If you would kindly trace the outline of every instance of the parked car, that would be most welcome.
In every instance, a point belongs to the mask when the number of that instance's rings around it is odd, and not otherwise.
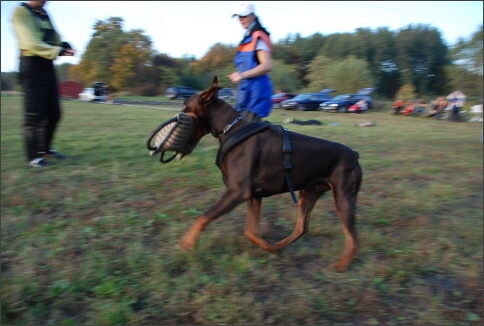
[[[170,99],[185,99],[197,93],[198,93],[198,91],[190,87],[184,86],[173,86],[175,87],[170,87],[166,89],[165,94],[165,96],[169,98]]]
[[[223,100],[227,102],[234,101],[235,101],[236,97],[235,92],[230,88],[223,88],[219,90],[218,94],[218,98]]]
[[[107,91],[107,85],[101,82],[93,82],[90,88],[85,88],[82,92],[78,94],[78,99],[81,101],[89,102],[98,101],[106,101],[108,96]]]
[[[281,106],[281,102],[286,100],[294,98],[298,94],[290,93],[277,93],[273,95],[272,94],[271,100],[272,98],[272,104],[274,108],[280,108]]]
[[[289,110],[308,111],[312,111],[319,110],[319,105],[331,99],[330,93],[335,90],[329,89],[318,93],[306,93],[300,94],[291,99],[286,100],[281,102],[282,108]]]
[[[370,110],[373,106],[373,101],[370,95],[376,88],[364,88],[359,90],[356,94],[342,94],[337,96],[330,100],[323,103],[319,106],[320,110],[327,112],[335,112],[344,113],[348,112],[349,107],[363,99],[367,102],[367,109],[365,110]],[[360,110],[359,113],[363,113]]]

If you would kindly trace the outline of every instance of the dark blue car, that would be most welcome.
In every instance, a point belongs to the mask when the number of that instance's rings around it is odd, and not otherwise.
[[[281,102],[281,107],[287,110],[310,111],[314,111],[319,110],[319,105],[324,102],[329,100],[332,98],[330,93],[335,91],[331,89],[326,89],[318,93],[308,93],[300,94],[293,98]]]
[[[330,100],[323,103],[319,106],[319,109],[325,112],[335,112],[344,113],[348,112],[348,108],[362,99],[366,100],[367,106],[367,111],[373,107],[373,101],[370,95],[376,88],[364,88],[359,90],[356,94],[342,94],[336,96]]]

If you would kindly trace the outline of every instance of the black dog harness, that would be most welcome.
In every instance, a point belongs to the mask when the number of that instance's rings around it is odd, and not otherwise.
[[[292,148],[290,138],[290,131],[282,126],[276,126],[264,121],[256,121],[244,125],[237,130],[220,144],[215,163],[220,169],[223,158],[231,149],[251,136],[264,130],[270,128],[277,132],[282,136],[283,140],[284,165],[285,171],[285,178],[294,203],[297,203],[297,199],[294,193],[294,188],[292,183],[291,174],[292,164],[291,160]]]
[[[292,148],[289,134],[290,134],[289,130],[283,127],[279,126],[278,127],[280,133],[282,128],[283,143],[284,163],[285,171],[287,172],[285,173],[286,181],[292,197],[294,203],[297,203],[297,199],[294,193],[294,190],[291,177],[292,162],[291,161]]]

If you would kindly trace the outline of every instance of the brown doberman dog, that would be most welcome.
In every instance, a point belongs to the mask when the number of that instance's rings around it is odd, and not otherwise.
[[[239,113],[230,105],[216,96],[221,88],[215,75],[210,87],[204,91],[192,96],[185,101],[182,112],[193,117],[196,121],[194,142],[198,142],[204,135],[210,134],[219,139],[221,148],[232,141],[241,130],[256,130],[223,153],[219,152],[216,162],[222,173],[227,190],[212,207],[199,216],[181,240],[180,247],[184,250],[194,249],[200,234],[208,224],[223,214],[231,210],[245,200],[248,204],[248,213],[245,234],[249,240],[270,253],[276,253],[297,240],[308,231],[310,214],[318,199],[325,191],[332,190],[336,209],[342,223],[346,242],[346,246],[343,256],[334,266],[336,271],[344,271],[356,253],[358,246],[355,218],[357,198],[362,179],[362,169],[358,160],[358,153],[342,144],[289,131],[279,126],[272,126],[266,122],[249,122],[240,118]],[[261,238],[259,230],[262,198],[289,192],[293,195],[293,190],[298,190],[298,219],[292,234],[277,243],[271,243]],[[289,141],[291,150],[282,151]]]

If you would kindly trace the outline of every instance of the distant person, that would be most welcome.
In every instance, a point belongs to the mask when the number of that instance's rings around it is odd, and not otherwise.
[[[462,121],[460,114],[460,112],[463,106],[464,106],[465,100],[463,97],[457,96],[460,94],[464,95],[460,92],[458,91],[454,92],[456,93],[455,97],[451,98],[450,101],[450,107],[451,109],[448,118],[450,121],[454,121],[454,122],[458,121]]]
[[[438,97],[435,101],[431,103],[431,107],[427,114],[424,116],[429,117],[433,117],[438,118],[444,113],[445,109],[448,105],[448,104],[447,100],[443,97]]]
[[[427,104],[425,100],[423,99],[419,99],[417,102],[414,113],[416,114],[414,115],[420,115],[426,112],[427,108]]]
[[[59,56],[72,56],[76,53],[67,42],[62,42],[60,36],[55,29],[44,7],[47,1],[29,1],[20,4],[14,11],[12,19],[13,28],[15,33],[20,51],[19,74],[19,81],[23,89],[24,95],[23,105],[24,111],[23,131],[25,146],[26,156],[30,166],[38,168],[50,165],[45,157],[61,159],[65,157],[51,147],[56,129],[61,117],[61,111],[57,78],[55,73],[53,61]]]
[[[236,108],[240,113],[243,118],[249,121],[257,121],[269,115],[272,108],[272,100],[273,88],[269,73],[272,69],[272,45],[270,40],[269,33],[261,24],[255,13],[253,4],[249,2],[243,2],[236,6],[235,12],[232,17],[237,16],[241,24],[245,31],[243,38],[238,47],[234,62],[237,70],[229,75],[229,79],[234,83],[239,84]]]
[[[393,114],[401,114],[403,110],[404,106],[404,102],[402,100],[398,99],[392,104],[392,110]]]
[[[361,112],[362,111],[366,111],[368,107],[368,105],[365,99],[362,99],[358,101],[357,104]]]
[[[408,116],[412,114],[415,110],[416,106],[414,101],[410,100],[409,102],[408,100],[405,108],[402,114],[405,116]]]

